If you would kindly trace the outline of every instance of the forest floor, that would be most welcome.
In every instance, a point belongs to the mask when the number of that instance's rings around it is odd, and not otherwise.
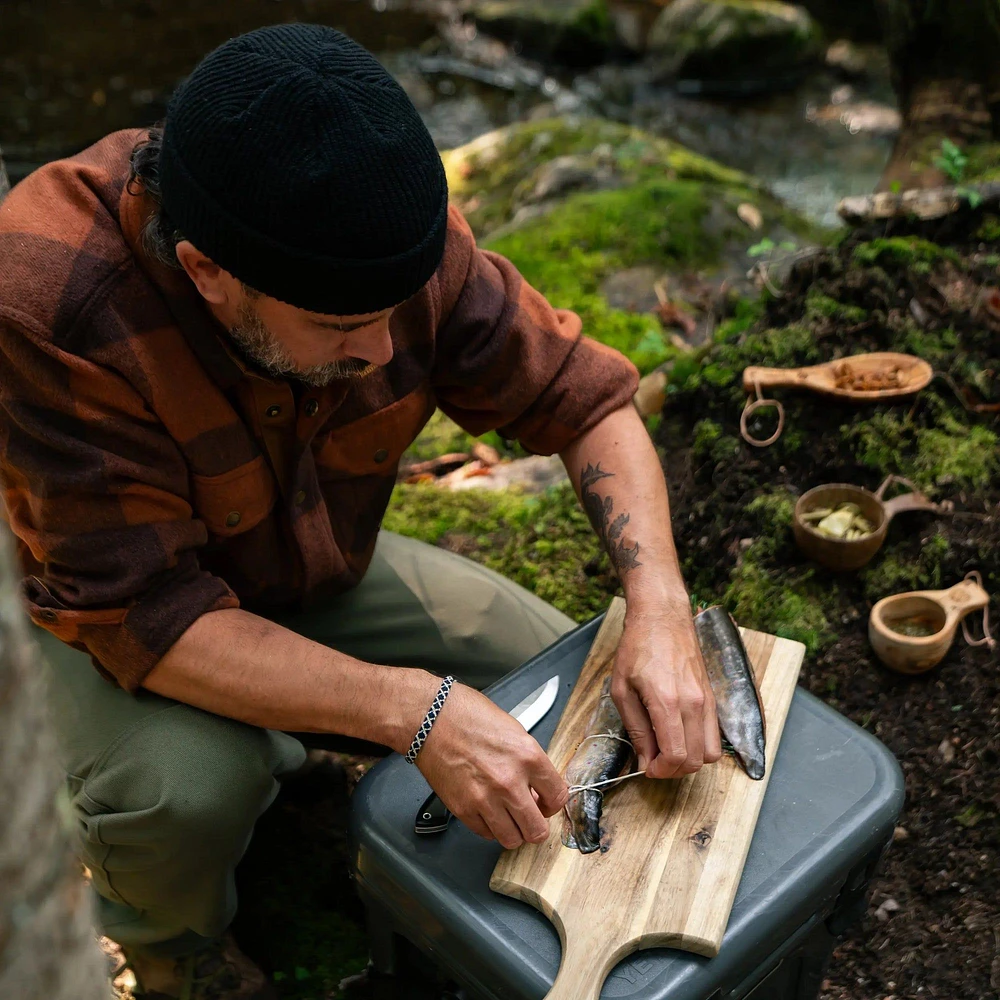
[[[864,917],[837,945],[822,993],[823,1000],[986,1000],[1000,995],[999,813],[1000,681],[995,650],[967,645],[959,634],[941,665],[920,676],[897,676],[878,663],[867,642],[868,611],[878,598],[907,589],[948,587],[976,569],[993,595],[1000,587],[1000,468],[995,414],[968,412],[950,385],[938,378],[914,399],[860,407],[785,392],[786,430],[771,448],[750,448],[738,438],[744,364],[800,365],[872,349],[917,353],[978,399],[1000,401],[1000,261],[991,248],[997,218],[988,216],[967,233],[854,232],[833,248],[797,259],[778,295],[734,302],[708,345],[673,362],[664,414],[649,422],[670,482],[674,532],[692,596],[725,602],[740,623],[806,642],[802,685],[886,743],[906,775],[906,803]],[[314,777],[287,791],[262,822],[239,875],[244,899],[237,929],[249,950],[276,975],[283,998],[319,1000],[336,996],[339,978],[364,966],[363,919],[347,874],[344,822],[352,780],[371,762],[347,758],[345,774],[323,785]],[[402,485],[385,524],[485,562],[551,598],[582,622],[619,590],[605,558],[595,546],[567,485],[535,497]],[[907,476],[935,499],[953,503],[952,514],[909,513],[894,521],[881,552],[859,573],[833,575],[799,554],[789,526],[795,497],[823,482],[851,482],[873,489],[889,473]],[[440,996],[440,983],[408,984],[401,996]],[[755,434],[770,433],[763,413]]]

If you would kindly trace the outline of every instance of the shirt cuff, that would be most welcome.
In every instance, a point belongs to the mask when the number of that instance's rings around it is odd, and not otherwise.
[[[72,647],[89,653],[101,673],[129,692],[135,692],[149,673],[186,630],[204,613],[239,606],[239,599],[222,579],[195,567],[184,570],[177,568],[166,581],[123,607],[100,609],[72,609],[61,603],[36,575],[22,579],[22,594],[32,621]]]

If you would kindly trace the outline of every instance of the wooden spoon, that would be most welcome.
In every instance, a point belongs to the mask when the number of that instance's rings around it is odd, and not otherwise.
[[[879,352],[855,355],[811,366],[787,369],[750,366],[743,371],[743,387],[748,392],[772,388],[805,388],[827,396],[861,401],[882,399],[913,394],[927,386],[933,377],[933,370],[927,362],[915,356],[891,352]]]

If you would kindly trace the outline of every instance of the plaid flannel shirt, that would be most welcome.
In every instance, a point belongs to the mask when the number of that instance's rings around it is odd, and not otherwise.
[[[32,621],[86,652],[105,675],[132,691],[190,625],[203,613],[241,605],[251,611],[311,604],[358,584],[368,566],[402,455],[437,406],[475,436],[495,428],[535,453],[554,454],[631,398],[638,383],[635,369],[622,355],[582,336],[578,315],[551,307],[503,257],[478,249],[464,217],[452,207],[443,262],[427,285],[392,314],[393,360],[362,382],[343,381],[322,389],[268,376],[240,358],[184,273],[155,264],[141,251],[140,232],[151,208],[148,197],[126,190],[130,151],[143,133],[133,130],[113,134],[76,156],[44,166],[15,187],[0,208],[0,478],[24,576],[22,589]]]

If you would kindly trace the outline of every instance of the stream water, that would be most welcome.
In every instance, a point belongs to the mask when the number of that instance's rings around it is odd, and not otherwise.
[[[498,41],[481,36],[461,16],[454,0],[242,0],[238,3],[206,3],[195,0],[0,0],[0,143],[14,182],[44,161],[73,152],[115,129],[151,124],[163,114],[170,92],[203,54],[229,36],[264,24],[293,20],[322,22],[340,28],[375,52],[404,85],[424,117],[440,149],[458,145],[490,129],[530,115],[573,112],[601,114],[640,125],[760,177],[791,204],[826,224],[836,223],[835,206],[839,197],[872,190],[891,147],[894,112],[884,67],[850,85],[824,70],[805,80],[796,89],[771,96],[711,98],[697,94],[694,87],[669,88],[650,85],[641,64],[608,64],[581,72],[532,63]]]

